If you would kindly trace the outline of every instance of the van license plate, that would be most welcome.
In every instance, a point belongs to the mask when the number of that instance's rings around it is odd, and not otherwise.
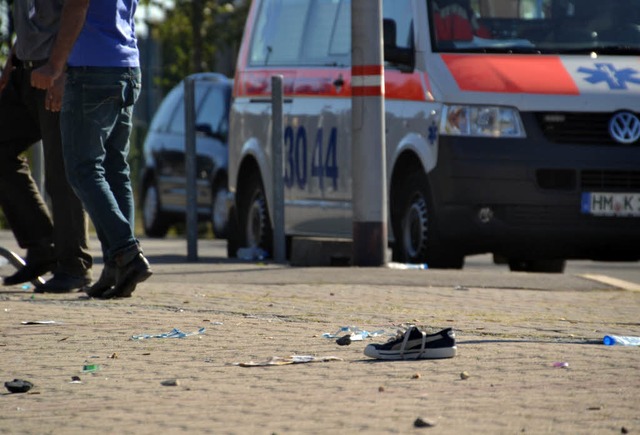
[[[581,210],[583,214],[589,214],[598,216],[640,217],[640,193],[617,193],[595,192],[582,192]]]

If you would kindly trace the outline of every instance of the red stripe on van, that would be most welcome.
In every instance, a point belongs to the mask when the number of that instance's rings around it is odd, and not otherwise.
[[[269,98],[271,91],[271,76],[275,74],[282,74],[284,78],[283,83],[283,90],[285,97],[302,96],[350,98],[354,89],[351,85],[351,67],[342,68],[252,69],[237,72],[234,84],[234,97],[252,97]],[[405,73],[395,70],[386,70],[384,74],[384,93],[387,99],[397,99],[415,101],[425,101],[429,90],[423,88],[429,84],[426,74],[422,81],[419,72]],[[381,89],[374,87],[379,90],[376,95],[380,95]]]
[[[351,69],[352,71],[352,75],[358,75],[362,76],[371,75],[383,75],[383,65],[352,65]]]
[[[352,88],[352,96],[383,96],[382,86],[356,86]]]
[[[574,81],[565,68],[559,57],[554,57],[523,55],[505,55],[441,54],[442,58],[461,90],[468,91],[508,93],[548,94],[569,95],[578,95],[579,91]]]

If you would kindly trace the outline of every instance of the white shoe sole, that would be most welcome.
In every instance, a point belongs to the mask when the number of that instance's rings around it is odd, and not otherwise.
[[[374,345],[370,344],[364,350],[364,354],[372,358],[387,360],[404,360],[427,359],[440,359],[451,358],[455,356],[457,351],[457,347],[428,348],[421,354],[419,349],[406,351],[402,356],[398,350],[379,350],[374,347]]]

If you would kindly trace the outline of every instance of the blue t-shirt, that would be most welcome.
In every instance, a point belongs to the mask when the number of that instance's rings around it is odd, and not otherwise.
[[[134,17],[138,0],[90,0],[85,23],[68,59],[68,66],[129,67],[139,67],[139,54],[135,32]]]

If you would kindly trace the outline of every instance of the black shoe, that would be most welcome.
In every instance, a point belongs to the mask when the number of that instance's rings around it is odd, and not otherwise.
[[[103,293],[101,298],[105,299],[116,298],[125,298],[130,297],[135,289],[137,284],[146,280],[152,275],[152,271],[148,262],[142,253],[137,253],[133,259],[123,266],[118,266],[116,276],[116,282],[114,286]]]
[[[97,298],[101,298],[104,292],[111,289],[116,283],[116,275],[117,269],[115,264],[106,263],[98,280],[92,286],[85,290],[86,294],[90,297]]]
[[[69,293],[75,291],[73,290],[81,289],[87,286],[91,283],[91,279],[86,276],[79,276],[71,275],[63,272],[55,273],[51,279],[40,285],[36,285],[33,293]]]
[[[36,280],[39,277],[51,271],[56,266],[56,262],[52,260],[39,261],[35,260],[33,261],[28,261],[25,265],[12,275],[4,278],[3,282],[5,286],[15,285]]]

